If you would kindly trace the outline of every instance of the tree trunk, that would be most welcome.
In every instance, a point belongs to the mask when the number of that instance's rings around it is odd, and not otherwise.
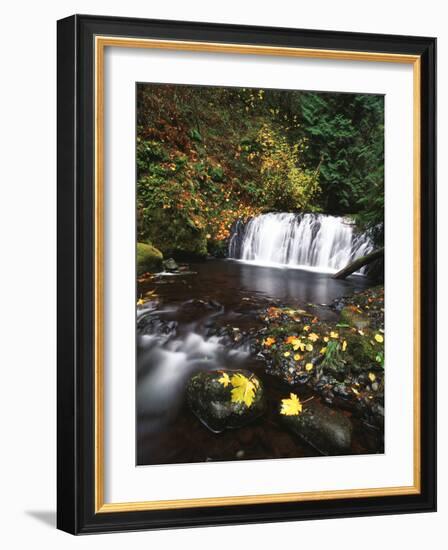
[[[344,268],[332,276],[332,278],[337,279],[343,279],[356,271],[362,267],[369,264],[384,255],[384,247],[374,251],[351,262]]]

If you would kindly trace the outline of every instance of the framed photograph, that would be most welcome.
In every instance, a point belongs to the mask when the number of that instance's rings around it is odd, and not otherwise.
[[[129,530],[434,511],[436,499],[435,409],[436,260],[435,231],[435,38],[431,38],[74,15],[58,22],[58,528],[74,534]]]

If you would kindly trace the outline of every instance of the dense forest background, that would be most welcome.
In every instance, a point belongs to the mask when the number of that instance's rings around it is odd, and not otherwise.
[[[230,228],[237,219],[245,219],[265,211],[314,212],[353,216],[361,229],[382,225],[384,214],[384,97],[376,95],[211,87],[159,84],[139,84],[137,90],[137,199],[138,241],[151,243],[165,254],[203,256],[209,253],[222,256],[226,247]],[[381,240],[382,231],[378,231],[377,239]]]

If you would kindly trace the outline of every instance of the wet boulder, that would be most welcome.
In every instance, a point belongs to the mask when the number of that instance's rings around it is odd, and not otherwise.
[[[224,370],[197,373],[189,381],[187,387],[187,401],[191,410],[208,429],[215,433],[219,433],[227,429],[233,429],[241,427],[251,422],[260,416],[265,411],[265,399],[261,381],[251,372],[244,370],[230,371]]]
[[[173,258],[169,258],[163,262],[163,265],[164,269],[168,272],[176,273],[179,271],[179,267],[177,263]]]
[[[302,410],[299,414],[291,415],[279,415],[283,423],[292,433],[298,436],[324,455],[337,455],[350,453],[352,438],[352,423],[343,413],[314,401],[311,401],[303,406]]]

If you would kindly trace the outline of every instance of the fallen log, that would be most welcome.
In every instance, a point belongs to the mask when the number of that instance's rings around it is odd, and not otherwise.
[[[337,279],[343,279],[356,271],[362,267],[369,264],[378,259],[384,255],[384,247],[372,252],[364,256],[358,258],[351,262],[344,268],[339,271],[332,276],[332,278]]]

